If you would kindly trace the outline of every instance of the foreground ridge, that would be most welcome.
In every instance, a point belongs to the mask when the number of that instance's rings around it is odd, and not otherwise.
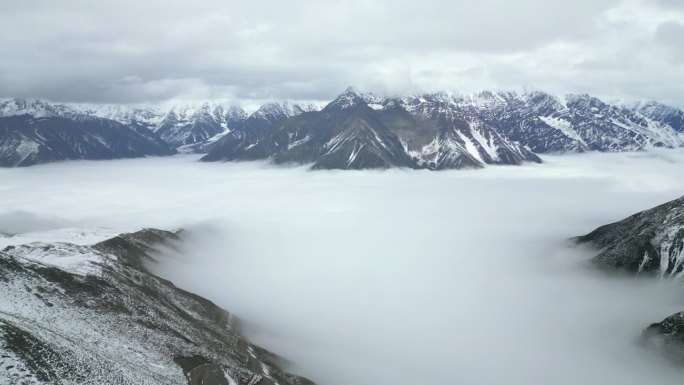
[[[307,380],[282,371],[276,366],[277,357],[249,343],[236,331],[234,318],[208,300],[175,287],[169,282],[149,273],[145,267],[159,247],[177,247],[183,234],[151,229],[122,234],[91,245],[80,245],[63,242],[38,242],[4,247],[0,255],[0,383],[33,384],[157,384],[186,383],[190,385],[207,384],[312,384]]]
[[[621,221],[603,226],[584,236],[575,239],[578,243],[592,245],[600,251],[591,261],[605,271],[631,275],[643,275],[681,281],[684,276],[684,196],[678,199],[633,215]],[[684,310],[646,328],[641,337],[642,343],[662,353],[670,359],[680,364],[684,364]]]

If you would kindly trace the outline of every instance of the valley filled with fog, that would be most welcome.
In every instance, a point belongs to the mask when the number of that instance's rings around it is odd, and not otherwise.
[[[684,308],[684,291],[677,283],[606,277],[586,267],[592,252],[572,245],[566,239],[683,195],[684,150],[639,153],[543,156],[544,163],[439,172],[394,169],[385,171],[309,171],[306,166],[286,168],[260,163],[199,163],[195,155],[115,161],[76,161],[13,169],[0,169],[0,233],[15,233],[71,227],[132,231],[144,227],[190,230],[187,241],[179,249],[163,252],[152,270],[179,286],[210,299],[240,318],[248,339],[289,360],[288,368],[321,384],[416,384],[429,383],[680,384],[684,372],[635,344],[644,327]]]

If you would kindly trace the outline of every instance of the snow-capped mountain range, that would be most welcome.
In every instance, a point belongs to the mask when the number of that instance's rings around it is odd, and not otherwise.
[[[322,108],[318,105],[277,102],[266,104],[249,115],[240,107],[220,101],[148,105],[99,105],[50,103],[42,100],[5,99],[0,102],[0,160],[4,166],[27,165],[61,159],[91,159],[91,155],[77,150],[81,142],[94,142],[99,134],[70,137],[71,151],[69,155],[44,156],[55,144],[41,139],[44,135],[34,130],[32,121],[39,119],[46,130],[53,118],[77,122],[107,121],[118,130],[143,134],[152,142],[162,141],[170,151],[206,153],[203,161],[222,161],[268,159],[276,163],[312,163],[314,168],[350,169],[400,167],[438,169],[481,167],[490,164],[519,164],[526,161],[540,162],[536,154],[593,151],[640,151],[655,147],[684,147],[684,111],[654,102],[636,103],[632,105],[605,102],[588,95],[568,95],[562,98],[538,91],[518,93],[484,91],[467,95],[442,92],[391,98],[356,92],[350,88]],[[159,155],[144,152],[121,154],[117,157]],[[16,121],[18,116],[26,116],[20,125]]]

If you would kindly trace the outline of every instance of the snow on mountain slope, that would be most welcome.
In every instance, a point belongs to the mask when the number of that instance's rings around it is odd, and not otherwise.
[[[55,104],[42,100],[16,99],[2,99],[0,102],[0,117],[4,117],[17,116],[26,114],[35,117],[68,117],[79,114],[79,111],[71,105],[63,104]]]
[[[304,146],[320,141],[323,145],[318,148],[319,154],[313,154],[313,169],[354,169],[404,167],[415,167],[415,163],[405,151],[399,139],[393,134],[388,126],[383,122],[379,112],[369,106],[360,94],[355,93],[352,89],[348,89],[325,107],[320,114],[311,116],[315,119],[304,122],[304,127],[309,126],[311,130],[307,137],[316,136],[315,126],[320,125],[327,125],[324,135],[318,135],[317,141],[311,142],[307,141]],[[293,154],[302,154],[302,146],[293,146],[295,150],[289,149],[285,154],[280,154],[278,160],[297,161],[301,162],[302,158],[297,160]],[[290,129],[299,130],[298,125],[292,125]]]
[[[152,105],[130,105],[126,106],[114,105],[76,105],[75,108],[81,113],[113,120],[128,125],[143,127],[156,133],[166,142],[176,148],[205,142],[217,135],[236,128],[245,120],[247,115],[242,108],[230,105],[228,101],[216,100],[209,102],[195,102],[191,101],[167,103]]]
[[[29,115],[17,115],[19,116],[0,117],[0,165],[5,167],[28,166],[36,164],[62,160],[89,159],[96,160],[141,157],[152,155],[158,156],[176,154],[175,150],[146,130],[133,129],[112,120],[83,116],[76,119],[61,117],[47,117],[35,118]]]
[[[684,277],[684,196],[653,208],[640,212],[618,222],[602,226],[584,236],[575,238],[576,242],[590,245],[597,249],[598,254],[592,259],[593,264],[608,272],[655,277],[661,279],[669,279],[681,282]],[[684,364],[684,310],[649,326],[642,333],[640,341],[643,345],[653,349],[678,364]]]
[[[603,226],[584,236],[577,238],[578,243],[587,243],[598,248],[600,252],[594,259],[595,264],[604,268],[634,274],[656,275],[661,278],[669,278],[681,280],[684,276],[684,197],[675,200],[645,211],[633,215],[621,221]]]
[[[301,114],[305,112],[318,111],[319,107],[313,104],[296,104],[289,101],[285,101],[281,102],[272,102],[263,105],[247,118],[248,120],[261,121],[272,124],[287,118],[293,117]]]
[[[465,117],[443,98],[434,98],[429,95],[401,100],[380,97],[370,94],[360,94],[349,88],[320,111],[301,114],[295,118],[284,120],[282,124],[268,126],[262,130],[254,130],[249,134],[234,135],[222,141],[231,141],[231,147],[221,149],[218,143],[203,160],[234,160],[271,159],[278,163],[313,163],[314,168],[374,168],[401,167],[439,169],[473,167],[481,167],[486,164],[519,164],[524,161],[539,161],[538,157],[522,146],[496,133],[494,129],[476,116]],[[217,156],[217,151],[231,155]]]
[[[54,242],[69,243],[77,245],[91,245],[113,237],[124,232],[120,229],[96,228],[62,228],[60,229],[48,230],[6,235],[7,234],[0,234],[0,249],[9,246],[16,246],[34,242],[46,242],[50,243]]]
[[[570,95],[566,96],[568,110],[561,114],[567,119],[592,150],[616,152],[617,151],[637,151],[655,147],[679,147],[684,145],[684,137],[669,126],[649,119],[626,108],[607,104],[597,98],[586,95]]]
[[[520,143],[537,153],[556,152],[574,152],[587,150],[586,145],[578,134],[573,132],[572,124],[557,118],[550,120],[545,118],[559,111],[563,111],[567,108],[556,98],[550,95],[538,92],[528,93],[522,95],[513,92],[501,93],[485,92],[458,97],[456,103],[463,113],[473,116],[478,116],[492,126],[499,133],[509,139]]]
[[[248,117],[244,121],[237,129],[224,135],[219,139],[207,146],[207,155],[203,156],[202,161],[221,161],[266,159],[274,155],[281,147],[287,145],[282,141],[274,141],[271,134],[287,120],[308,112],[314,112],[319,110],[318,106],[311,104],[300,105],[289,102],[274,102],[263,105]]]
[[[680,133],[684,133],[684,111],[668,106],[659,103],[654,101],[648,101],[650,102],[637,103],[632,107],[634,111],[639,113],[653,120],[670,126]]]
[[[143,264],[152,259],[156,247],[176,247],[180,241],[178,234],[152,229],[122,234],[91,245],[44,242],[5,247],[0,252],[0,384],[115,384],[167,384],[296,385],[312,384],[308,380],[284,372],[271,363],[272,355],[250,344],[236,331],[233,317],[207,300],[177,288],[170,283],[147,272]]]
[[[602,151],[612,152],[645,150],[654,147],[681,147],[684,143],[684,136],[671,126],[663,122],[656,121],[636,111],[616,105],[609,104],[588,95],[567,95],[563,102],[551,95],[541,92],[529,92],[522,94],[512,92],[502,93],[483,92],[463,99],[462,107],[472,113],[480,115],[499,132],[539,153],[549,152]]]
[[[684,146],[684,112],[653,102],[641,103],[630,106],[607,103],[588,95],[567,95],[563,100],[538,90],[521,93],[484,91],[466,95],[439,92],[396,98],[357,93],[351,87],[325,106],[325,114],[352,114],[361,104],[374,113],[376,118],[402,145],[404,155],[393,156],[397,164],[407,165],[400,157],[407,156],[413,159],[411,167],[437,169],[479,167],[489,164],[519,164],[526,161],[541,161],[534,153],[557,153],[595,151],[609,152],[640,151],[658,147],[674,148]],[[0,102],[0,117],[26,114],[36,117],[61,117],[81,122],[95,117],[121,123],[139,134],[150,133],[182,152],[208,153],[202,160],[217,161],[271,159],[277,162],[313,162],[322,155],[319,141],[333,129],[329,124],[339,124],[339,119],[319,119],[320,133],[314,133],[309,129],[296,129],[290,121],[297,117],[322,111],[317,105],[276,102],[264,104],[249,116],[241,109],[220,101],[204,102],[180,102],[162,105],[116,106],[112,105],[56,104],[38,100],[7,99]],[[12,159],[5,164],[23,164],[22,157],[29,159],[38,151],[38,145],[23,137],[5,139],[5,148],[12,148]],[[361,143],[345,151],[347,158],[355,153],[362,154],[370,148],[395,151],[384,145]],[[335,167],[346,168],[340,156]],[[389,158],[383,155],[384,160],[376,163],[385,167]],[[306,120],[294,119],[298,124],[310,125]],[[277,132],[288,125],[287,134]]]
[[[405,140],[411,150],[419,154],[419,161],[424,164],[431,163],[436,169],[455,168],[454,160],[466,158],[475,166],[483,166],[487,164],[519,164],[525,161],[540,162],[539,158],[526,148],[515,142],[501,135],[477,114],[464,112],[459,104],[459,100],[451,95],[444,93],[437,93],[402,99],[401,104],[414,118],[416,122],[424,127],[420,129],[404,130]],[[433,139],[425,145],[426,139],[417,141],[413,132],[427,132]]]
[[[67,104],[59,104],[38,100],[9,99],[0,102],[0,117],[17,116],[26,114],[35,117],[60,117],[72,119],[82,119],[86,117],[95,117],[115,121],[132,128],[140,128],[150,130],[158,134],[160,138],[174,147],[203,142],[216,135],[230,129],[234,129],[246,119],[246,114],[242,108],[230,105],[226,102],[220,100],[208,102],[178,102],[161,104],[119,105]]]
[[[220,105],[205,103],[197,107],[185,105],[175,106],[165,114],[162,120],[155,126],[151,127],[161,138],[175,147],[204,142],[217,135],[237,128],[246,118],[246,113],[240,107],[225,107]]]

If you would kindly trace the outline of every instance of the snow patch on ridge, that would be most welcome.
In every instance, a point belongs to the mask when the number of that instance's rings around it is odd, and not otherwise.
[[[547,116],[539,116],[539,119],[549,126],[562,132],[566,136],[579,142],[585,147],[587,147],[587,145],[583,138],[574,130],[571,123],[563,119]]]
[[[71,243],[77,245],[92,245],[116,236],[124,232],[128,232],[132,229],[124,229],[94,228],[63,228],[53,230],[29,232],[12,235],[0,235],[0,249],[9,246],[16,246],[36,242],[60,242]]]
[[[59,268],[61,270],[78,275],[101,275],[101,266],[105,261],[105,256],[94,252],[90,249],[86,247],[65,243],[49,243],[37,242],[18,246],[9,246],[2,251],[16,258],[23,259],[47,266]]]
[[[100,275],[101,271],[100,265],[105,262],[105,257],[84,246],[91,245],[114,237],[126,231],[101,228],[84,229],[76,228],[66,228],[54,230],[33,232],[12,235],[0,235],[0,250],[15,257],[44,265],[58,268],[67,272],[79,275]]]

